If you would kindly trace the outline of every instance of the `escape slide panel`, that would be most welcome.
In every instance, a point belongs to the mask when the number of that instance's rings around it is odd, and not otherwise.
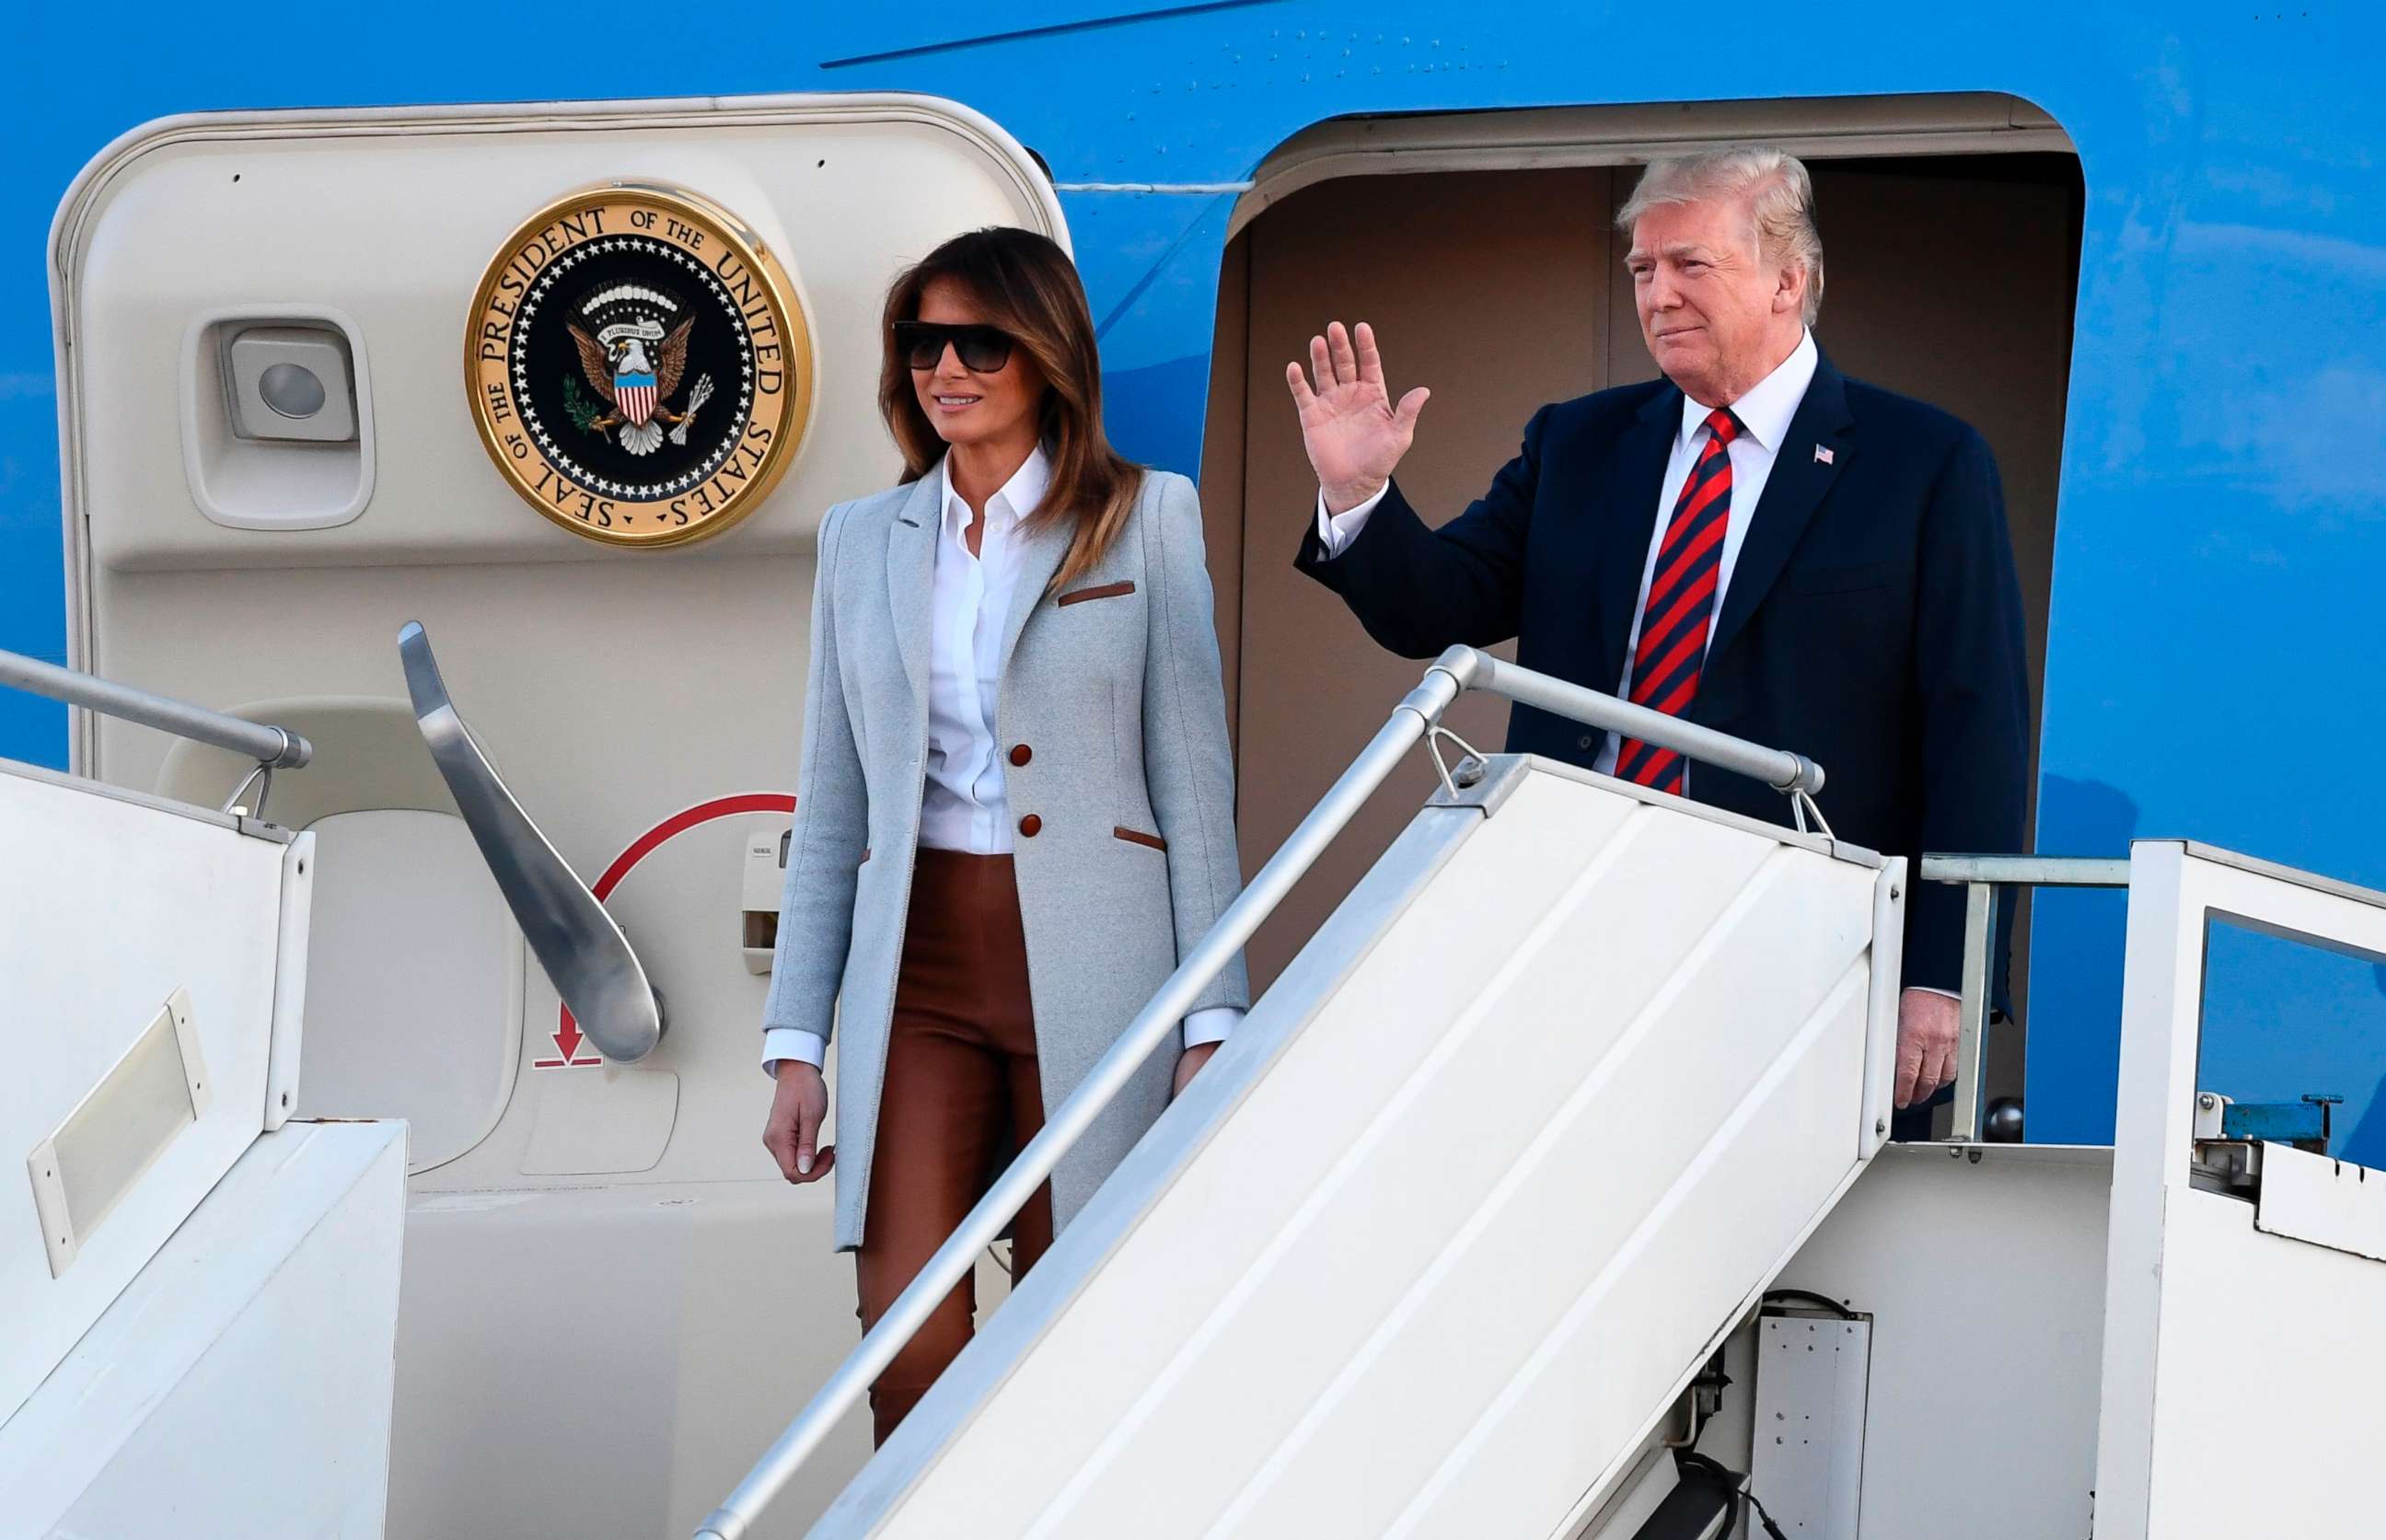
[[[903,1535],[1543,1535],[1583,1509],[1620,1470],[1711,1349],[1877,1148],[1902,922],[1903,866],[1536,760],[1499,758],[1472,807],[1427,808],[815,1534]]]
[[[0,885],[0,1024],[5,1024],[8,1067],[0,1083],[0,1429],[264,1128],[280,1124],[294,1085],[311,837],[244,829],[233,818],[94,786],[0,760],[0,849],[15,880]]]

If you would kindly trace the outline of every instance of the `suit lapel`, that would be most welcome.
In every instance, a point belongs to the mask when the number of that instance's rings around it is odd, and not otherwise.
[[[1709,664],[1740,632],[1778,577],[1812,516],[1855,450],[1843,435],[1853,425],[1847,412],[1843,378],[1826,358],[1818,358],[1814,377],[1789,426],[1747,531],[1708,646]]]
[[[1621,503],[1603,522],[1597,562],[1601,657],[1600,672],[1584,683],[1601,691],[1613,690],[1622,674],[1625,653],[1639,603],[1639,586],[1658,514],[1657,506],[1671,449],[1679,427],[1683,396],[1679,390],[1669,386],[1657,392],[1617,444],[1611,471],[1600,483],[1618,489]]]
[[[911,492],[889,524],[886,569],[891,611],[898,650],[915,699],[924,704],[928,695],[928,654],[931,639],[934,567],[941,521],[941,473],[933,468],[913,483]]]
[[[1047,592],[1078,530],[1078,520],[1067,519],[1035,524],[1020,532],[1023,543],[1010,611],[1006,616],[997,678],[1007,681],[1010,665],[1028,620],[1045,602]]]

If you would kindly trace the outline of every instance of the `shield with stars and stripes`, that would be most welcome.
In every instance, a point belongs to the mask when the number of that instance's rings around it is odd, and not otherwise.
[[[650,373],[617,374],[614,379],[616,403],[630,421],[640,426],[645,425],[655,410],[657,404],[657,377]]]

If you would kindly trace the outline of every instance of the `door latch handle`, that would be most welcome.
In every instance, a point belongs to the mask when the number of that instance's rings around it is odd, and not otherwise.
[[[568,1008],[604,1057],[615,1062],[634,1062],[652,1051],[665,1028],[662,1002],[618,924],[546,838],[505,784],[453,706],[422,625],[409,621],[399,632],[398,644],[405,678],[421,733],[521,931]]]

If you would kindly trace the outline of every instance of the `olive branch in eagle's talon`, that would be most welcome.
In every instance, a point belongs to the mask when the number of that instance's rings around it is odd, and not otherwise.
[[[567,373],[564,380],[564,402],[567,412],[575,427],[584,432],[594,432],[601,433],[604,430],[596,425],[602,410],[583,393],[576,379]]]

